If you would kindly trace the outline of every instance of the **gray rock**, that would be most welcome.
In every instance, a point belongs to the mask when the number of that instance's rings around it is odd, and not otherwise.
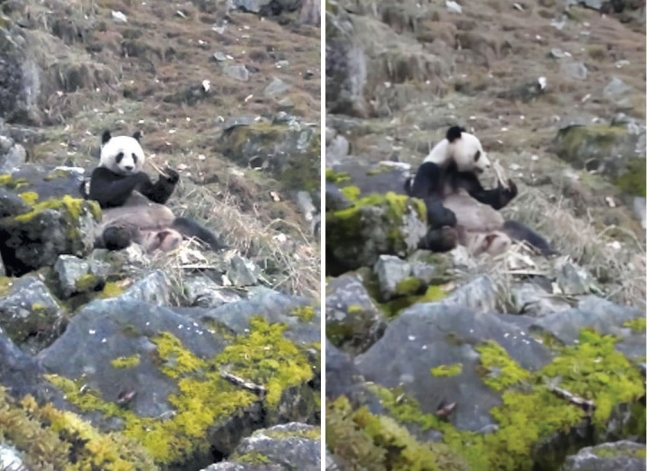
[[[564,301],[559,300],[536,284],[529,283],[521,283],[513,286],[511,290],[514,312],[518,314],[526,314],[531,316],[538,317],[570,309],[571,305]]]
[[[192,309],[185,314],[194,318],[215,321],[233,333],[242,334],[248,330],[250,319],[259,315],[271,323],[281,322],[287,324],[286,337],[298,344],[302,344],[314,342],[320,342],[320,313],[318,308],[313,308],[311,302],[307,299],[285,295],[264,287],[256,287],[248,299],[228,303],[218,307],[205,310]],[[309,320],[297,315],[299,308],[312,309],[312,316]]]
[[[244,64],[234,64],[230,65],[226,65],[223,67],[223,71],[226,75],[235,80],[246,82],[249,80],[249,72]]]
[[[398,294],[398,285],[411,276],[411,265],[405,261],[397,257],[389,255],[381,255],[373,268],[376,275],[380,286],[380,291],[383,301],[387,301]]]
[[[167,306],[171,304],[172,283],[166,274],[161,269],[156,269],[138,279],[116,298],[123,301],[145,301],[158,306]]]
[[[297,198],[297,203],[303,214],[306,221],[311,221],[316,213],[319,213],[313,204],[312,199],[308,191],[298,191],[296,196]]]
[[[531,327],[532,331],[549,333],[565,344],[571,344],[575,342],[581,329],[589,327],[604,335],[616,335],[627,341],[634,335],[624,324],[639,317],[644,316],[645,312],[633,307],[618,305],[593,295],[589,295],[582,298],[576,307],[542,317],[536,320]],[[639,354],[644,356],[644,341],[643,339],[642,353],[630,350],[624,353],[631,358],[638,358]],[[615,346],[619,348],[625,342],[621,342]]]
[[[109,273],[110,267],[108,263],[97,261],[89,262],[74,256],[68,255],[60,255],[53,268],[58,280],[61,295],[63,299],[68,298],[75,294],[85,292],[91,291],[105,283],[106,277]]]
[[[334,184],[326,181],[325,192],[325,197],[326,211],[335,211],[349,208],[353,206],[353,202],[341,192],[341,190]]]
[[[423,412],[434,414],[442,401],[456,402],[461,405],[449,417],[450,422],[458,428],[477,431],[495,423],[487,412],[493,407],[500,404],[500,395],[484,384],[478,370],[480,354],[473,348],[483,339],[490,339],[500,344],[514,360],[526,369],[535,370],[544,366],[550,361],[551,355],[545,347],[529,337],[527,333],[515,326],[501,320],[497,314],[475,313],[467,308],[439,303],[425,303],[415,305],[405,310],[390,324],[382,338],[366,352],[356,358],[355,365],[367,381],[372,381],[387,387],[394,387],[402,384],[404,391],[418,401]],[[437,377],[429,373],[430,369],[442,365],[451,365],[462,363],[462,370],[457,376]]]
[[[556,264],[555,269],[555,275],[556,281],[563,293],[567,295],[577,295],[590,294],[591,292],[602,293],[594,277],[584,267],[580,267],[570,263],[566,262]]]
[[[227,272],[227,276],[233,285],[242,287],[247,286],[256,285],[261,271],[259,267],[252,261],[236,255],[230,260],[230,267]]]
[[[0,187],[0,218],[15,216],[29,212],[30,206],[26,203],[15,193]]]
[[[129,407],[140,416],[157,416],[170,413],[174,409],[167,401],[168,395],[177,392],[175,381],[160,373],[154,353],[158,348],[152,339],[163,333],[169,333],[176,337],[182,345],[199,358],[210,359],[222,351],[226,343],[216,334],[209,335],[206,327],[197,321],[188,319],[166,308],[147,303],[120,299],[94,300],[81,309],[71,320],[65,333],[53,344],[39,354],[38,358],[48,372],[71,378],[84,377],[84,382],[91,388],[99,390],[105,400],[115,401],[125,386],[138,392]],[[112,359],[139,355],[139,363],[129,368],[116,368],[111,365]]]
[[[6,334],[4,330],[0,327],[0,384],[14,397],[21,398],[28,394],[35,398],[40,403],[50,402],[59,408],[67,408],[62,394],[47,381],[44,377],[45,370],[36,360],[16,346]]]
[[[213,58],[218,62],[224,62],[228,60],[226,54],[222,52],[218,51],[213,54]]]
[[[10,286],[6,287],[6,294],[0,298],[0,325],[11,339],[19,345],[31,338],[38,339],[36,349],[41,348],[51,342],[62,326],[64,311],[42,280],[36,275],[27,275],[10,281]]]
[[[230,290],[220,286],[206,276],[196,275],[186,278],[183,284],[185,301],[188,306],[209,307],[218,307],[228,303],[241,300],[241,296]]]
[[[294,422],[275,426],[267,429],[256,430],[250,437],[244,438],[230,459],[235,461],[239,457],[244,460],[245,455],[262,456],[268,465],[280,465],[280,469],[291,469],[307,471],[319,471],[321,467],[320,450],[320,439],[312,438],[311,434],[318,429],[314,426]]]
[[[350,145],[347,139],[341,134],[337,134],[326,147],[326,163],[330,166],[341,163],[341,159],[349,155],[350,151]]]
[[[647,228],[647,208],[646,199],[643,197],[634,197],[633,202],[633,208],[634,212],[641,223],[642,228],[645,229]]]
[[[355,355],[366,350],[380,338],[386,327],[385,316],[372,299],[357,275],[345,274],[337,278],[333,278],[328,282],[326,300],[326,335],[331,342],[343,350]]]
[[[233,4],[235,7],[248,12],[258,13],[262,7],[270,4],[270,0],[234,0]]]
[[[0,173],[6,174],[11,172],[21,165],[25,163],[27,154],[23,146],[14,142],[13,139],[4,136],[0,136]]]
[[[443,305],[452,306],[460,306],[469,308],[477,312],[491,312],[496,309],[497,301],[497,291],[494,283],[488,276],[479,276],[454,291],[447,297],[441,301]]]
[[[645,452],[645,445],[625,440],[621,440],[613,443],[605,443],[591,447],[587,447],[580,450],[574,455],[568,456],[563,466],[563,471],[644,471],[646,463],[644,456]]]
[[[591,9],[598,10],[602,7],[603,0],[566,0],[566,7],[581,5]]]
[[[604,87],[603,92],[603,96],[607,98],[611,98],[620,96],[628,93],[632,91],[632,88],[617,77],[613,77],[611,81]]]
[[[585,65],[581,62],[560,62],[560,72],[570,78],[578,80],[586,80],[588,75],[588,71]]]
[[[274,97],[278,95],[283,94],[288,91],[289,87],[284,81],[274,76],[271,81],[265,88],[263,92],[264,96],[269,97]]]

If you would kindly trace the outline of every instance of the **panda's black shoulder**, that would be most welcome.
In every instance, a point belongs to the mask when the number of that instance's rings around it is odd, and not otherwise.
[[[98,180],[103,181],[113,181],[122,179],[124,176],[116,173],[111,170],[107,168],[102,166],[97,166],[92,172],[91,176],[91,180],[96,181]]]
[[[445,137],[450,143],[455,141],[456,140],[461,138],[461,134],[466,131],[466,129],[462,127],[458,126],[453,126],[448,129],[448,130]]]

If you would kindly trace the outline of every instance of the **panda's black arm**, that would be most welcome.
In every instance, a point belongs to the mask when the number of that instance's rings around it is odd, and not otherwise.
[[[166,167],[165,171],[168,175],[168,178],[161,175],[155,184],[149,181],[141,185],[138,190],[151,201],[160,204],[166,204],[173,193],[176,185],[179,180],[179,175],[174,171]]]
[[[410,188],[407,192],[409,196],[424,199],[430,196],[442,196],[443,185],[442,183],[444,171],[437,164],[430,162],[423,162],[417,171]]]
[[[98,167],[92,172],[90,186],[89,199],[97,201],[102,208],[118,207],[123,205],[139,185],[144,185],[150,182],[149,176],[142,172],[126,176],[119,175],[104,167]]]
[[[455,176],[454,188],[461,188],[465,190],[475,199],[482,203],[491,206],[494,210],[499,210],[505,207],[517,194],[517,186],[511,181],[509,181],[510,189],[505,189],[500,183],[497,188],[488,190],[484,189],[480,182],[475,174],[467,172],[462,172]]]

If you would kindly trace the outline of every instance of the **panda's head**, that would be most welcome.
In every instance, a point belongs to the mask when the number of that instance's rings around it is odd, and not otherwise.
[[[138,131],[134,133],[132,137],[123,135],[112,137],[110,131],[106,130],[102,136],[102,141],[100,159],[100,166],[107,168],[116,173],[122,175],[128,175],[142,171],[145,160],[144,152],[140,144],[141,133]]]
[[[456,165],[460,172],[472,172],[479,174],[483,172],[491,167],[491,163],[487,155],[484,151],[480,141],[476,136],[466,132],[464,128],[458,126],[454,126],[448,129],[446,136],[447,146],[444,158],[451,159]]]

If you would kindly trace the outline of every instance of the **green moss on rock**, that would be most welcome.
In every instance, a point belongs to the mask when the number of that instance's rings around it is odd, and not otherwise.
[[[458,363],[457,364],[447,365],[440,365],[430,370],[431,374],[436,377],[450,377],[460,375],[462,372],[462,364]]]
[[[111,361],[111,365],[115,368],[119,369],[124,368],[131,368],[136,366],[140,364],[140,358],[139,354],[137,354],[127,357],[119,357]]]
[[[422,281],[415,277],[407,277],[396,284],[395,294],[403,296],[412,295],[418,292],[422,287]]]
[[[477,346],[485,372],[484,381],[492,388],[502,393],[502,404],[489,410],[499,429],[490,434],[462,431],[432,414],[422,412],[417,402],[397,387],[391,390],[375,385],[369,386],[380,398],[390,414],[403,423],[417,424],[424,430],[434,429],[443,433],[443,442],[459,455],[465,458],[473,470],[512,471],[529,471],[538,466],[548,469],[562,462],[569,450],[555,450],[554,454],[536,446],[558,433],[568,433],[586,417],[586,413],[551,391],[547,379],[560,377],[563,389],[594,402],[597,408],[593,414],[593,422],[598,432],[603,429],[614,407],[620,404],[632,404],[634,418],[630,430],[626,430],[627,435],[636,434],[645,437],[645,408],[638,400],[645,395],[645,386],[638,370],[620,353],[614,350],[615,337],[600,335],[588,329],[580,333],[578,344],[561,348],[551,363],[535,373],[524,370],[514,362],[500,346],[491,341]],[[522,381],[526,387],[518,387]]]
[[[22,178],[16,178],[9,174],[0,174],[0,186],[4,187],[10,190],[14,190],[26,187],[30,185],[30,184],[26,179]]]
[[[333,183],[340,183],[351,180],[350,176],[344,172],[337,172],[327,167],[325,171],[326,181]]]
[[[176,414],[162,418],[140,417],[130,410],[103,400],[98,392],[88,389],[81,389],[76,380],[49,374],[48,379],[66,393],[68,400],[85,412],[98,411],[106,416],[119,418],[123,424],[122,434],[138,441],[151,453],[157,463],[165,465],[180,462],[195,453],[207,454],[210,446],[206,438],[208,428],[245,410],[258,400],[257,396],[246,390],[238,388],[220,376],[220,371],[225,370],[237,376],[264,386],[267,390],[266,404],[269,409],[277,408],[284,391],[288,388],[303,385],[313,377],[305,355],[299,348],[282,335],[287,326],[280,324],[269,325],[263,318],[252,318],[249,335],[239,336],[218,355],[210,361],[198,358],[170,333],[163,333],[151,340],[157,347],[155,357],[162,373],[176,381],[178,392],[167,397]]]
[[[151,456],[135,441],[115,432],[103,434],[72,412],[56,410],[50,403],[40,407],[31,396],[26,396],[18,402],[6,394],[4,389],[0,387],[0,436],[2,440],[15,447],[23,456],[24,464],[30,469],[51,469],[65,471],[99,470],[112,471],[154,471],[159,469],[154,463]]]

